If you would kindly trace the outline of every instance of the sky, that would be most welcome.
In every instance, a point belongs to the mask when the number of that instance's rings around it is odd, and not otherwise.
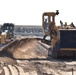
[[[56,25],[60,25],[60,20],[62,20],[64,24],[66,21],[68,25],[69,24],[72,22],[76,25],[76,8],[75,10],[76,5],[75,0],[0,0],[0,24],[7,23],[14,23],[16,25],[38,25],[42,26],[42,13],[45,12],[56,12],[54,11],[59,10],[59,14],[60,13],[57,17],[56,15]]]

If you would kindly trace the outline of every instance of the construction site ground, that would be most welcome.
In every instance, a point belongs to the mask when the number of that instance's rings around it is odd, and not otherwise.
[[[12,42],[3,48],[1,48],[0,53],[0,75],[76,75],[76,60],[68,59],[69,60],[65,59],[64,60],[62,59],[55,59],[51,57],[51,45],[48,45],[41,42],[40,40],[33,38],[17,37],[19,38],[17,38]]]

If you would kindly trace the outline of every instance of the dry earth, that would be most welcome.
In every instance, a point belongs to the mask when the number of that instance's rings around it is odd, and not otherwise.
[[[61,60],[53,59],[53,58],[48,56],[50,46],[43,43],[39,40],[35,39],[24,38],[22,39],[17,39],[13,42],[7,46],[2,49],[4,50],[1,50],[0,55],[1,56],[0,59],[0,75],[72,75],[72,67],[73,69],[73,75],[76,75],[76,61],[68,60]]]

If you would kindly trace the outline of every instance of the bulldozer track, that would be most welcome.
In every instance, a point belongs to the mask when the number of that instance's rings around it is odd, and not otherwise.
[[[25,75],[23,68],[19,66],[15,65],[8,65],[3,67],[4,73],[6,75]]]

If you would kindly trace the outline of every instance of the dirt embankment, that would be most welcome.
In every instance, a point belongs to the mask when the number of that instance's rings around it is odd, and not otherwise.
[[[3,49],[0,53],[1,56],[7,56],[12,57],[18,59],[28,59],[39,58],[43,59],[41,58],[47,58],[48,54],[48,52],[46,48],[42,46],[41,46],[40,42],[36,39],[32,38],[25,38],[21,39],[18,39],[14,41],[7,46],[3,48]]]

